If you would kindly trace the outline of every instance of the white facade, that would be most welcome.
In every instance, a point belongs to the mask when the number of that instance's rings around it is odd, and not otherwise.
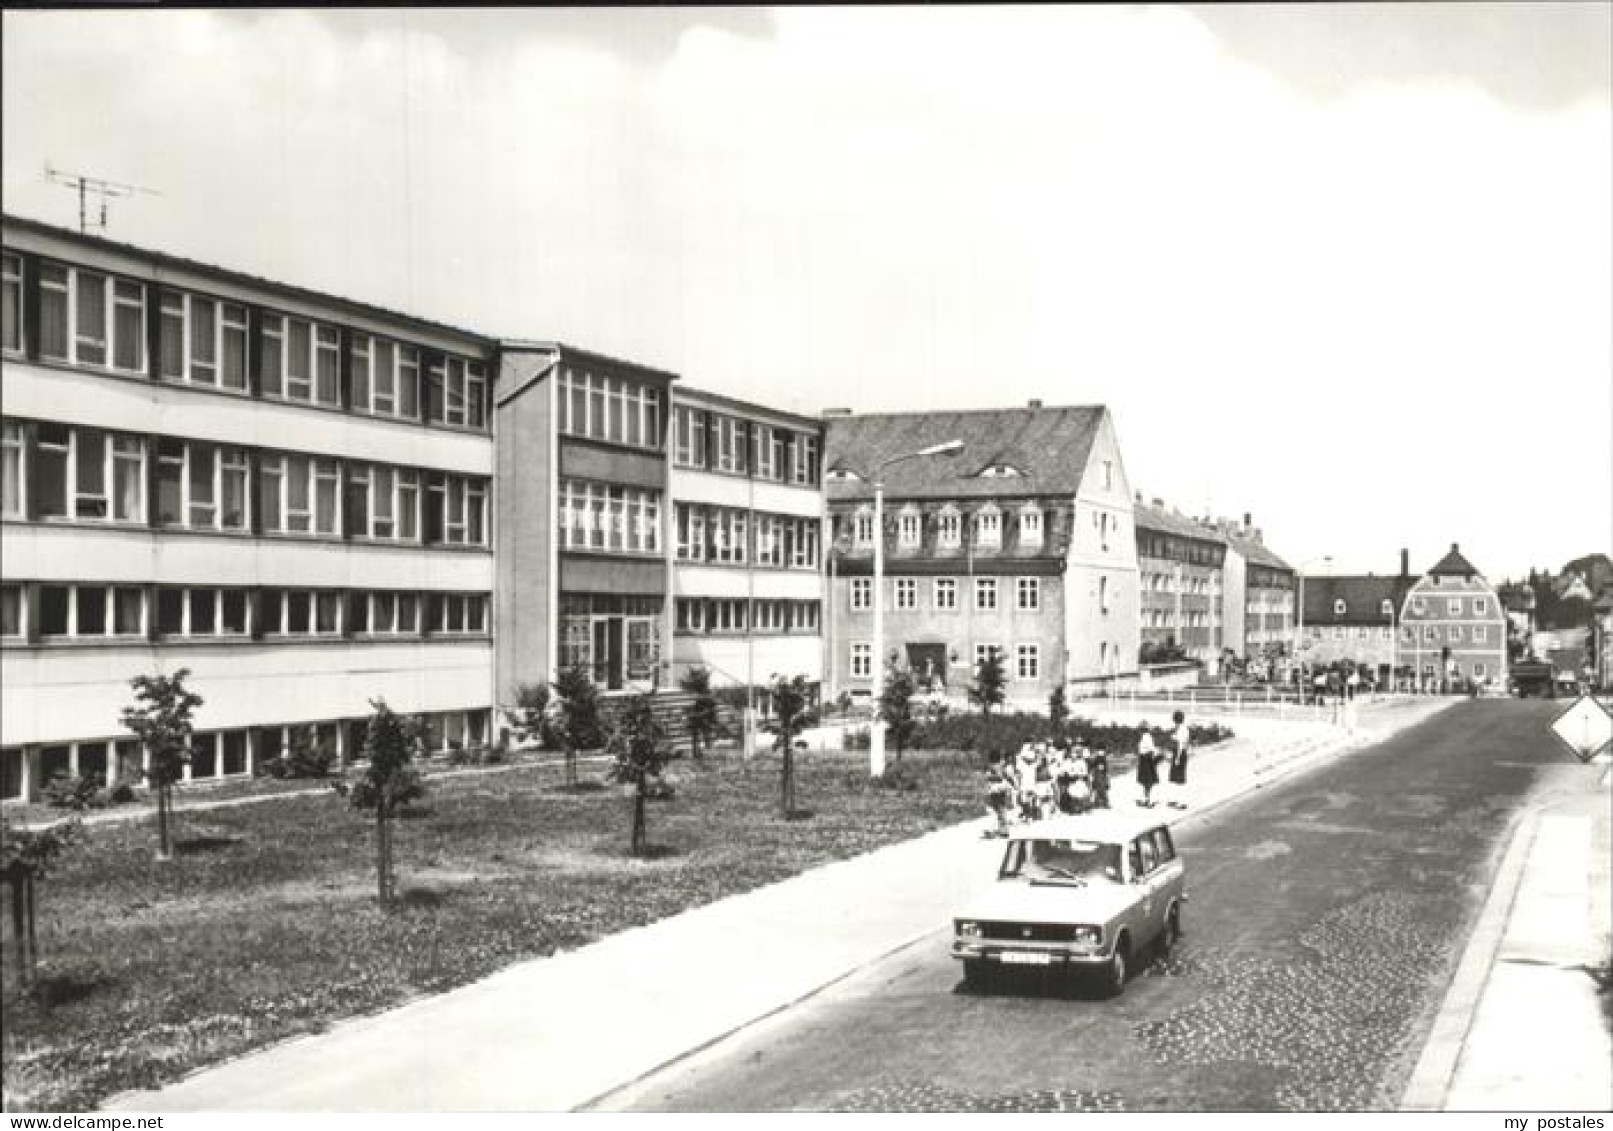
[[[6,801],[30,797],[53,772],[102,772],[111,780],[133,772],[105,749],[130,738],[119,722],[134,675],[190,669],[189,687],[199,695],[197,779],[244,774],[288,739],[286,728],[314,727],[341,756],[357,754],[354,726],[380,697],[399,713],[428,715],[441,743],[484,739],[491,700],[492,474],[489,344],[473,335],[8,218],[3,372],[6,439],[4,535],[0,544],[6,630],[0,641],[0,761]],[[410,420],[375,413],[400,408],[406,378],[421,406]],[[320,403],[327,381],[341,383],[335,403]],[[306,400],[290,400],[296,382],[306,383]],[[284,377],[283,398],[265,386]]]

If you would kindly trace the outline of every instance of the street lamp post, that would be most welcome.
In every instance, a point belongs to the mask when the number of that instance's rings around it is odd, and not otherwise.
[[[908,459],[942,455],[954,455],[964,447],[962,440],[954,440],[885,459],[877,468],[874,477],[874,499],[873,530],[874,550],[872,587],[873,591],[872,690],[871,698],[873,717],[870,727],[870,777],[881,778],[885,768],[885,725],[879,714],[883,687],[884,647],[883,624],[884,602],[883,588],[884,572],[883,476],[885,469],[894,464]]]

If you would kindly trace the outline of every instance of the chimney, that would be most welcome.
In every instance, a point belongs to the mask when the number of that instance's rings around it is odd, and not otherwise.
[[[1039,409],[1043,407],[1043,401],[1039,398],[1032,398],[1027,401],[1027,406],[1032,409]]]
[[[1400,552],[1400,576],[1404,578],[1409,576],[1409,552],[1405,547]]]
[[[848,407],[833,407],[824,409],[821,414],[823,418],[836,418],[851,417],[854,411]]]
[[[1164,503],[1162,499],[1158,497],[1152,498],[1152,506],[1157,509],[1164,510]]]
[[[1243,526],[1246,530],[1252,526],[1252,516],[1250,512],[1245,512],[1243,515]]]
[[[1143,494],[1139,489],[1135,493],[1135,502],[1140,505],[1144,503],[1144,498]]]

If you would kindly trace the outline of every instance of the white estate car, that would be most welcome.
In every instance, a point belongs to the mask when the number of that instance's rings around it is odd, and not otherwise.
[[[1181,932],[1183,904],[1186,898],[1183,860],[1177,855],[1169,827],[1156,818],[1099,812],[1032,823],[1013,830],[1007,840],[997,881],[956,916],[952,955],[963,962],[966,982],[977,985],[998,966],[1052,967],[1099,972],[1109,993],[1120,994],[1135,958],[1153,944],[1168,952]]]

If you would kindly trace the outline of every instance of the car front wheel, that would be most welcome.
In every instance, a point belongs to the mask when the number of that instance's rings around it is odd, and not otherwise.
[[[1109,996],[1116,997],[1123,993],[1129,972],[1129,940],[1123,937],[1117,943],[1111,959],[1105,969],[1104,986]]]
[[[1180,904],[1172,904],[1167,914],[1165,922],[1160,938],[1159,949],[1162,957],[1170,957],[1181,937],[1181,915]]]

